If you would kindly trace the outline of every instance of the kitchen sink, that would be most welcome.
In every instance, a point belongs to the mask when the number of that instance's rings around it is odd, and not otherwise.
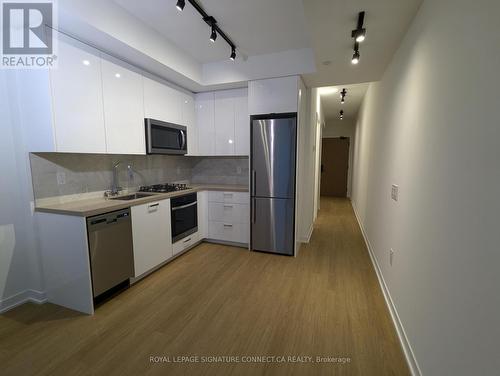
[[[111,198],[109,199],[112,200],[119,200],[128,201],[143,198],[152,196],[154,194],[144,193],[137,193],[133,194],[122,196]]]

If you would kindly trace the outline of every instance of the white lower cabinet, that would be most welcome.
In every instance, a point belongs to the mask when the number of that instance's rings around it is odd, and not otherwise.
[[[248,243],[249,239],[249,224],[233,223],[229,223],[213,221],[209,221],[209,239],[219,240],[237,243]]]
[[[249,205],[250,201],[250,197],[248,192],[233,192],[213,191],[209,191],[209,202],[230,203],[236,203]]]
[[[197,231],[196,233],[190,235],[180,240],[173,244],[173,254],[174,256],[193,246],[197,243],[199,239],[199,235]]]
[[[201,191],[197,193],[197,197],[198,225],[198,229],[199,239],[201,240],[208,237],[208,197],[208,191]]]
[[[209,220],[214,221],[230,223],[249,223],[249,205],[247,204],[222,203],[218,202],[209,202]]]
[[[135,277],[138,277],[166,261],[173,256],[173,251],[171,233],[171,222],[170,199],[154,202],[131,207],[132,219],[132,229],[133,237],[134,257]]]
[[[228,192],[210,191],[208,194],[208,238],[212,240],[217,240],[237,243],[248,244],[249,240],[249,232],[250,228],[249,221],[250,212],[249,197],[249,193],[243,192]]]

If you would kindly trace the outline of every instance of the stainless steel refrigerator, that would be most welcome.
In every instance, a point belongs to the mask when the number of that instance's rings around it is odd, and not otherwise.
[[[276,253],[293,256],[295,243],[295,186],[296,164],[297,124],[297,113],[289,114],[256,115],[251,117],[251,246],[252,250]]]

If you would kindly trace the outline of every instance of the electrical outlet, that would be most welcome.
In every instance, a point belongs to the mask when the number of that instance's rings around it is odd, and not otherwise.
[[[390,266],[394,265],[393,264],[394,255],[394,251],[391,247],[390,252]]]
[[[399,195],[399,186],[394,184],[393,183],[391,190],[391,196],[392,200],[397,201],[398,201]]]
[[[239,176],[242,172],[242,169],[239,165],[237,168],[237,173]]]
[[[66,177],[65,172],[59,172],[56,174],[57,180],[58,185],[62,185],[66,184]]]

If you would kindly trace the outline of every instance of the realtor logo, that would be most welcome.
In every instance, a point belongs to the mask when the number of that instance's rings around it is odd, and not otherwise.
[[[2,14],[1,18],[2,22],[2,66],[5,68],[41,68],[54,66],[54,41],[53,37],[54,17],[54,2],[50,0],[33,0],[30,2],[24,2],[17,0],[2,0]]]

